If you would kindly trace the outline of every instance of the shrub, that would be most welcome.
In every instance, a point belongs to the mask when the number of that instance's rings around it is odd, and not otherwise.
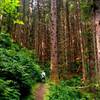
[[[49,100],[92,100],[93,99],[92,96],[93,98],[92,94],[85,91],[86,92],[81,91],[81,89],[77,87],[81,87],[79,86],[81,85],[80,78],[76,77],[70,80],[62,81],[61,80],[60,84],[56,85],[54,84],[50,84],[50,91]]]
[[[37,61],[34,56],[35,56],[33,52],[34,51],[31,51],[25,48],[23,48],[19,45],[17,43],[13,43],[13,41],[10,37],[10,35],[2,33],[0,33],[0,77],[6,81],[10,81],[8,80],[14,81],[12,82],[16,84],[16,86],[13,86],[16,88],[15,91],[16,93],[16,89],[18,90],[20,91],[18,91],[21,97],[21,98],[26,96],[30,93],[31,87],[31,85],[37,81],[38,80],[39,80],[41,70],[39,66],[36,62]],[[33,71],[35,73],[33,77],[32,75]],[[12,90],[10,91],[14,91],[14,88],[13,89],[11,88]],[[10,96],[9,92],[8,95]],[[0,97],[2,97],[1,95]],[[18,100],[17,98],[16,100]]]
[[[81,95],[79,91],[75,89],[68,86],[61,87],[63,86],[61,85],[57,85],[59,86],[52,86],[51,90],[50,88],[51,93],[49,94],[51,94],[49,98],[49,100],[80,100],[81,97],[79,96]]]
[[[12,99],[17,100],[21,99],[19,98],[20,96],[20,94],[18,90],[13,87],[15,86],[11,86],[9,85],[13,83],[13,81],[12,80],[8,80],[4,81],[5,80],[0,79],[0,100],[14,100]]]

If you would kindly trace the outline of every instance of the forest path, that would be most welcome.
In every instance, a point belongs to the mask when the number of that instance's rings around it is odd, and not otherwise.
[[[44,95],[46,92],[46,88],[45,84],[42,83],[41,82],[36,90],[35,96],[35,100],[44,100]]]

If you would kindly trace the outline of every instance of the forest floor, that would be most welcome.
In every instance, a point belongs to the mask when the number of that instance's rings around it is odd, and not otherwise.
[[[36,94],[35,97],[36,95],[35,100],[43,100],[44,99],[45,89],[45,85],[42,83],[41,83],[36,90]]]
[[[47,90],[47,85],[43,83],[39,83],[39,84],[36,90],[35,95],[35,100],[45,100],[45,97],[47,93],[48,89]]]

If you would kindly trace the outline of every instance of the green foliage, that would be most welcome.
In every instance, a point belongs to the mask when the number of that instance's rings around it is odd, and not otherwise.
[[[100,98],[100,83],[96,82],[95,83],[91,83],[89,87],[89,91],[93,92],[94,94],[94,96],[95,100],[99,100]]]
[[[17,24],[23,25],[25,23],[23,21],[18,19],[19,17],[20,15],[21,17],[21,13],[18,12],[18,10],[20,6],[20,0],[0,0],[0,13],[1,21],[3,18],[4,22],[3,20],[4,27],[6,23],[7,26],[7,22],[9,24],[14,24],[12,23]],[[9,25],[8,24],[8,26],[9,26]]]
[[[19,100],[20,98],[19,99],[20,95],[20,94],[18,90],[13,87],[15,86],[10,86],[11,83],[12,85],[13,81],[12,80],[8,80],[4,81],[5,80],[0,79],[0,100],[15,100],[13,99]]]
[[[81,10],[81,19],[84,21],[86,21],[90,19],[91,17],[91,2],[88,2],[84,0],[81,0],[80,4]]]
[[[19,45],[17,43],[13,43],[13,41],[10,37],[10,35],[4,33],[0,33],[0,77],[7,82],[10,80],[11,80],[13,84],[11,86],[12,86],[16,87],[10,90],[10,86],[9,88],[9,91],[13,91],[15,94],[18,89],[20,91],[17,93],[21,94],[21,97],[27,96],[30,92],[31,88],[31,85],[36,82],[36,81],[40,79],[40,71],[41,73],[40,67],[36,64],[37,60],[33,52],[34,51],[29,51],[28,49],[24,48],[23,48]],[[34,76],[32,76],[32,74],[34,71]],[[9,92],[7,95],[10,96]],[[4,95],[5,99],[6,97],[6,95]],[[17,98],[14,100],[18,100]],[[2,96],[0,96],[0,97],[4,97]],[[16,84],[15,86],[13,85]],[[10,98],[9,100],[11,100]],[[19,95],[18,96],[19,98]]]
[[[7,48],[11,46],[11,41],[12,43],[11,37],[10,39],[9,34],[0,33],[0,47],[5,48]]]
[[[50,84],[50,91],[49,100],[93,100],[93,97],[91,93],[84,91],[84,92],[78,87],[81,87],[81,82],[80,78],[76,77],[73,78],[73,79],[60,82],[61,83],[57,85],[53,84]]]
[[[17,7],[19,7],[19,2],[20,4],[19,0],[0,0],[0,14],[5,15],[7,14],[11,16],[15,16],[15,15],[17,12]]]
[[[69,80],[64,81],[60,82],[64,84],[62,85],[67,85],[72,87],[75,86],[80,86],[81,84],[81,77],[77,76],[75,76]]]
[[[20,20],[19,21],[18,19],[14,21],[14,24],[17,24],[24,25],[24,22]]]
[[[69,8],[68,6],[70,12],[75,12],[76,8],[75,2],[72,0],[68,1]]]
[[[63,89],[63,87],[59,85],[60,86],[53,86],[51,89],[52,93],[51,91],[51,95],[49,99],[50,100],[80,100],[80,92],[75,89],[68,86],[65,87],[65,85]]]

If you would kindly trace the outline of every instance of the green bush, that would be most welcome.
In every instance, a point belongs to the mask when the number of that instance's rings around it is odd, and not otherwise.
[[[80,100],[80,92],[75,89],[68,86],[65,86],[63,87],[59,85],[57,86],[51,86],[53,87],[49,90],[53,92],[49,93],[52,95],[49,96],[49,100]]]
[[[1,33],[0,34],[0,48],[7,48],[11,46],[12,40],[13,39],[11,39],[9,34]]]
[[[20,94],[18,90],[13,87],[15,86],[10,86],[11,83],[12,85],[13,81],[12,80],[8,80],[4,81],[5,80],[0,79],[0,100],[19,100],[20,98],[19,99],[20,95]]]
[[[63,81],[61,81],[60,84],[56,85],[54,84],[50,84],[50,91],[49,100],[93,100],[93,98],[91,97],[93,97],[91,93],[85,91],[84,93],[80,88],[77,87],[81,87],[81,83],[80,78],[76,77],[72,78],[74,79]]]
[[[34,51],[31,51],[25,48],[23,48],[19,45],[17,43],[13,43],[13,40],[11,39],[9,34],[1,33],[0,34],[0,76],[3,80],[7,81],[12,80],[14,84],[15,82],[16,84],[16,86],[13,86],[16,88],[15,90],[16,93],[16,90],[16,89],[20,91],[18,91],[21,97],[21,98],[28,95],[29,94],[31,89],[31,85],[36,82],[36,81],[40,79],[40,74],[41,70],[38,64],[37,65],[37,60],[33,52]],[[33,77],[32,75],[33,71],[35,73]],[[10,90],[13,91],[14,91],[14,89]],[[9,92],[8,95],[10,96]],[[5,95],[4,95],[5,97],[7,96]],[[3,97],[1,96],[0,96],[1,98]],[[17,98],[16,100],[18,100]]]
[[[60,82],[64,85],[73,86],[80,86],[82,84],[81,81],[81,77],[77,76],[74,76],[72,79]]]

